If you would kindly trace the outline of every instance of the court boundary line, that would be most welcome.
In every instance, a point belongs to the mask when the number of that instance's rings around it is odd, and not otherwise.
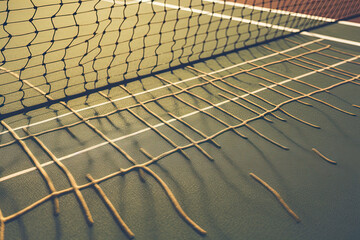
[[[287,49],[279,52],[278,53],[274,53],[257,58],[246,61],[223,68],[217,70],[209,73],[210,74],[216,74],[234,68],[250,63],[263,60],[272,57],[285,53],[290,52],[299,48],[319,42],[324,39],[316,39]],[[72,111],[64,114],[44,120],[14,128],[14,132],[26,127],[26,128],[34,126],[48,122],[68,116],[73,114]],[[157,91],[170,86],[171,85],[167,84],[159,87],[154,88],[134,94],[134,96],[137,96]],[[104,102],[102,103],[96,104],[92,106],[75,110],[75,112],[80,112],[103,106],[111,103],[108,102]],[[181,84],[201,78],[204,75],[198,75],[193,77],[185,79],[173,84],[176,85]],[[113,100],[113,102],[118,102],[132,97],[130,96],[124,96],[126,97],[121,97]],[[4,134],[8,133],[8,131],[0,132],[0,136]],[[20,78],[12,72],[9,73],[15,76],[15,77]]]
[[[310,32],[304,31],[299,34],[301,34],[307,36],[319,38],[326,40],[333,41],[333,42],[337,42],[349,45],[351,45],[355,46],[360,47],[360,42],[344,39],[321,34]]]
[[[238,22],[242,22],[251,24],[259,26],[271,28],[290,32],[295,33],[301,32],[300,31],[300,29],[285,27],[284,26],[267,23],[251,20],[244,18],[239,17],[235,17],[223,14],[201,10],[194,8],[190,8],[182,6],[172,5],[174,4],[161,3],[153,1],[151,4],[154,5],[171,8],[184,11],[197,13],[203,15],[225,19],[232,20],[234,20]]]
[[[360,23],[358,23],[347,21],[339,21],[336,19],[325,17],[320,16],[301,13],[294,12],[290,11],[257,6],[246,4],[234,2],[226,2],[218,0],[203,0],[205,1],[219,4],[223,4],[231,6],[243,7],[251,10],[255,10],[265,12],[273,13],[292,16],[295,17],[317,20],[323,21],[331,23],[336,22],[340,24],[352,26],[356,27],[360,27]],[[148,2],[152,0],[134,0],[125,4],[129,5],[138,4]],[[113,0],[101,0],[103,1],[116,4],[124,4],[124,2],[123,1]]]
[[[256,10],[264,12],[275,13],[297,17],[310,19],[319,20],[327,22],[336,22],[336,19],[329,18],[325,17],[300,13],[289,11],[264,7],[261,7],[247,4],[232,2],[227,2],[216,0],[204,0],[204,1],[233,6],[242,7],[253,10]]]
[[[276,25],[257,21],[255,21],[243,18],[235,17],[223,14],[208,12],[209,11],[200,10],[195,8],[191,8],[169,4],[168,4],[161,3],[153,1],[155,2],[151,2],[151,4],[160,6],[167,7],[179,10],[201,14],[224,19],[227,19],[231,21],[233,20],[238,22],[242,22],[255,25],[260,26],[267,28],[271,28],[279,30],[287,31],[293,33],[299,33],[303,35],[324,39],[331,41],[344,43],[349,45],[360,46],[360,43],[354,41],[338,38],[320,34],[313,33],[306,31],[301,30],[301,29],[285,27],[280,25]]]
[[[295,17],[305,18],[310,19],[319,20],[331,23],[336,23],[349,26],[360,27],[360,23],[353,22],[349,21],[339,20],[331,18],[314,15],[307,14],[294,12],[290,11],[276,9],[264,7],[255,6],[247,4],[232,2],[226,2],[218,0],[204,0],[204,1],[217,3],[220,4],[224,4],[232,6],[243,7],[253,10],[256,10],[265,12],[276,13],[285,15],[289,15]]]
[[[360,55],[358,55],[353,57],[336,63],[320,69],[314,70],[293,78],[282,81],[278,83],[263,87],[249,93],[244,94],[238,97],[235,97],[230,100],[226,100],[213,105],[217,106],[220,106],[227,103],[231,102],[231,101],[240,99],[250,95],[256,93],[279,86],[292,81],[303,78],[316,73],[322,72],[326,70],[355,60],[360,58]],[[82,150],[57,158],[59,162],[68,159],[86,152],[88,152],[98,148],[109,144],[109,142],[104,142],[100,143]],[[25,174],[36,170],[36,167],[31,167],[6,176],[0,178],[0,183],[5,181]],[[111,140],[114,143],[141,133],[151,130],[152,128],[148,127],[130,134],[119,137]],[[193,112],[177,117],[181,119],[192,116],[201,112],[199,111],[193,111]],[[52,161],[49,161],[41,164],[42,168],[55,163]],[[214,106],[208,106],[199,110],[204,111],[214,108]],[[157,128],[165,125],[165,123],[161,123],[151,126]],[[170,123],[177,121],[177,119],[173,118],[165,122]]]
[[[337,23],[350,26],[356,27],[360,28],[360,23],[353,22],[349,21],[338,21]]]

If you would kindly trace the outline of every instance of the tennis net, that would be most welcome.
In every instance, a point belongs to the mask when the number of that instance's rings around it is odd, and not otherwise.
[[[315,27],[347,17],[354,16],[360,13],[359,0],[338,1],[314,0],[246,0],[238,1],[198,0],[194,1],[184,0],[127,0],[123,1],[111,0],[52,0],[48,1],[32,0],[18,1],[17,0],[0,1],[0,110],[1,118],[17,113],[75,97],[144,77],[191,63],[209,58]]]

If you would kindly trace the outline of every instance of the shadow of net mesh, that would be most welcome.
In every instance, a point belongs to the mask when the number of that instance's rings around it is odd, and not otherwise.
[[[0,84],[0,113],[3,117],[59,101],[65,100],[118,84],[141,78],[197,61],[287,35],[335,21],[339,19],[359,14],[359,5],[357,0],[344,1],[284,0],[271,1],[257,0],[227,1],[207,0],[190,1],[168,0],[163,1],[145,0],[140,1],[134,0],[119,1],[115,0],[89,1],[54,0],[50,1],[29,0],[23,1],[0,1],[0,75],[2,80]]]
[[[28,124],[22,127],[12,128],[6,120],[1,120],[2,130],[0,151],[20,151],[24,160],[29,162],[29,167],[0,178],[1,183],[16,177],[32,191],[40,193],[24,196],[28,191],[18,192],[25,200],[15,208],[1,205],[0,218],[0,239],[6,239],[6,225],[26,216],[47,203],[51,203],[55,219],[65,210],[61,202],[67,195],[74,195],[73,202],[81,211],[77,213],[82,216],[79,221],[85,222],[90,226],[96,223],[96,217],[91,213],[97,206],[103,204],[114,217],[106,221],[115,221],[126,237],[133,238],[137,234],[122,216],[117,204],[113,204],[109,193],[114,187],[105,184],[113,179],[123,178],[129,175],[138,176],[143,183],[154,181],[164,193],[179,217],[200,235],[206,235],[206,229],[196,222],[197,216],[193,213],[186,213],[177,199],[176,195],[163,179],[151,168],[159,162],[168,161],[173,156],[190,161],[195,160],[188,150],[194,149],[201,157],[202,161],[217,161],[207,149],[217,149],[222,147],[218,142],[218,137],[228,132],[247,142],[255,136],[275,148],[287,150],[286,142],[281,142],[255,123],[260,122],[271,125],[275,122],[294,121],[315,129],[321,127],[311,122],[310,116],[303,117],[306,110],[314,105],[322,105],[332,111],[351,116],[356,115],[351,111],[360,106],[348,104],[337,105],[337,100],[332,99],[332,90],[344,85],[351,85],[355,88],[360,87],[359,74],[349,71],[345,66],[360,67],[359,56],[339,50],[318,40],[307,42],[298,42],[290,37],[282,40],[290,47],[285,50],[279,50],[269,45],[259,46],[265,54],[259,59],[237,62],[233,62],[233,56],[226,59],[231,65],[213,70],[207,62],[186,66],[179,75],[175,72],[156,74],[150,78],[157,83],[148,90],[146,86],[147,81],[138,81],[94,93],[80,101],[91,101],[96,98],[96,104],[86,108],[76,109],[79,103],[61,101],[45,111],[55,112],[54,118],[50,118],[39,124]],[[70,163],[65,165],[63,161],[93,151],[101,151],[102,147],[111,152],[118,161],[118,166],[92,174],[84,174],[80,176],[76,167]],[[251,172],[250,176],[263,185],[275,196],[297,223],[301,218],[286,203],[272,185]],[[136,148],[130,150],[121,141],[142,134],[150,134],[149,140],[156,143],[156,148],[152,147],[146,142],[139,141]],[[285,64],[290,67],[303,69],[300,76],[291,76],[280,68]],[[213,127],[207,128],[200,122],[190,122],[191,117],[196,115],[213,122]],[[68,184],[58,188],[54,172],[50,167],[57,168],[62,178]],[[313,147],[314,154],[331,164],[337,163]],[[32,174],[37,176],[37,184],[27,185],[28,180],[20,175]],[[61,135],[65,144],[61,149],[52,139]],[[83,196],[85,191],[94,191],[97,195],[91,198]],[[12,200],[3,195],[2,202],[8,202]],[[251,79],[250,83],[243,85],[245,78]],[[28,90],[35,90],[36,86],[28,85]],[[53,93],[43,92],[45,96],[52,97]],[[40,162],[39,157],[46,157],[47,161]],[[252,133],[251,137],[247,135],[245,129]],[[99,142],[91,142],[96,138]],[[184,74],[190,77],[184,79]],[[40,191],[37,186],[43,186]]]

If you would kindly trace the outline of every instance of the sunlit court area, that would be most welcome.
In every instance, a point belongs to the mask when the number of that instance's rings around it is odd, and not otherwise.
[[[106,0],[1,0],[0,5],[0,240],[25,239],[125,239],[152,240],[288,239],[349,240],[360,238],[360,160],[360,0],[354,0]]]

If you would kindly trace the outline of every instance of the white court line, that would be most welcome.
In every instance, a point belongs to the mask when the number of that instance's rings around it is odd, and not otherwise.
[[[292,51],[305,46],[313,44],[317,42],[322,41],[322,39],[315,39],[317,40],[310,41],[285,50],[281,51],[277,53],[273,53],[265,56],[240,63],[224,68],[208,73],[210,74],[214,74],[218,73],[237,67],[250,63],[262,60],[279,55],[285,53]],[[199,75],[194,77],[193,77],[177,82],[173,84],[168,84],[141,92],[133,94],[134,96],[138,96],[160,90],[171,86],[172,85],[176,85],[187,82],[195,80],[206,75]],[[45,120],[22,126],[18,127],[12,129],[15,131],[17,131],[26,127],[26,128],[42,124],[58,119],[74,114],[70,112],[58,116],[46,119]],[[81,109],[75,110],[76,113],[91,109],[112,103],[108,101],[101,103]],[[118,98],[113,100],[112,102],[116,102],[131,98],[131,96],[127,96]],[[8,133],[8,131],[2,131],[0,135]]]
[[[296,33],[300,33],[300,34],[317,38],[325,39],[330,41],[339,42],[350,45],[356,46],[360,46],[360,43],[354,41],[338,38],[320,34],[312,33],[305,31],[301,31],[300,29],[284,27],[285,26],[276,25],[252,20],[236,17],[231,16],[223,14],[215,13],[197,9],[180,6],[169,4],[165,4],[157,2],[151,2],[151,4],[180,10],[190,12],[192,12],[204,15],[226,19],[234,21],[242,22],[260,26],[265,27],[272,28],[285,31]]]
[[[276,84],[270,85],[251,92],[251,94],[243,94],[242,96],[233,98],[230,100],[237,100],[248,96],[268,89],[269,88],[273,88],[279,85],[282,85],[289,82],[309,76],[316,73],[321,72],[326,70],[360,58],[360,55],[348,59],[323,68],[309,72],[293,78],[285,80]],[[104,142],[71,154],[58,158],[59,162],[81,154],[98,148],[109,144],[109,142]],[[2,182],[16,177],[33,171],[38,170],[34,167],[32,167],[0,178],[0,182]],[[110,140],[115,143],[116,142],[145,132],[151,130],[151,128],[145,128],[143,129],[128,135],[122,136],[117,138]],[[188,114],[178,117],[182,119],[199,113],[201,111],[195,111]],[[220,106],[227,103],[232,102],[229,100],[228,100],[215,104],[215,106]],[[54,164],[53,160],[40,165],[43,167]],[[160,123],[158,124],[152,126],[156,128],[166,125],[165,123]],[[200,109],[204,111],[214,108],[214,106],[210,106]],[[176,121],[176,119],[172,119],[165,122],[170,123]]]
[[[348,25],[349,26],[360,27],[360,23],[353,22],[347,21],[338,21],[339,24]]]
[[[305,14],[294,12],[282,10],[263,7],[256,6],[247,4],[238,3],[226,1],[214,0],[202,0],[204,1],[211,2],[219,4],[224,4],[226,5],[239,7],[246,8],[252,10],[257,10],[259,11],[273,13],[287,15],[295,17],[305,18],[327,22],[336,22],[343,25],[347,25],[356,27],[360,27],[360,23],[353,22],[347,21],[337,21],[337,19],[335,19],[324,17],[313,15]]]
[[[303,32],[299,33],[306,36],[308,36],[318,38],[319,38],[335,42],[343,43],[346,44],[360,47],[360,42],[353,41],[340,38],[328,36],[327,35],[319,34],[316,33],[303,31]]]
[[[197,13],[200,14],[235,21],[247,23],[264,27],[272,28],[276,29],[295,33],[299,33],[303,35],[319,38],[329,40],[329,41],[340,42],[346,44],[357,46],[360,46],[360,43],[354,41],[338,38],[320,34],[312,33],[304,31],[301,31],[300,29],[284,27],[284,26],[277,25],[261,22],[242,18],[230,16],[228,15],[210,12],[202,10],[180,6],[170,4],[166,4],[157,2],[151,2],[151,4],[180,10],[184,11]]]
[[[335,19],[318,16],[306,14],[299,13],[288,11],[263,7],[256,6],[247,4],[237,3],[226,1],[227,2],[216,0],[205,0],[203,1],[211,2],[219,4],[223,4],[231,6],[233,6],[250,9],[251,10],[257,10],[257,11],[273,13],[292,16],[297,17],[311,19],[328,22],[334,22],[337,20]]]
[[[226,5],[239,7],[246,8],[251,10],[255,10],[259,11],[286,15],[303,18],[316,20],[328,22],[336,22],[337,20],[335,19],[324,17],[319,16],[300,13],[283,10],[269,8],[256,6],[247,4],[231,2],[227,1],[213,0],[203,0],[205,1],[220,4],[224,4]],[[356,23],[347,21],[338,21],[339,24],[347,25],[351,26],[360,27],[360,23]],[[127,5],[138,4],[144,2],[148,2],[152,0],[134,0],[132,1],[127,1],[126,3]],[[120,4],[125,4],[125,2],[123,1],[111,0],[101,0],[103,1],[111,3]]]
[[[228,2],[217,0],[203,0],[203,1],[216,3],[219,4],[223,4],[231,6],[235,6],[241,8],[246,8],[252,10],[257,10],[257,11],[273,13],[286,15],[294,17],[305,18],[310,19],[327,22],[336,22],[343,25],[346,25],[354,27],[360,27],[360,23],[353,22],[347,21],[337,21],[336,19],[307,14],[288,11],[271,8],[261,7],[247,4],[231,2],[226,1]]]
[[[259,26],[276,29],[296,33],[296,32],[300,32],[300,29],[284,27],[285,26],[276,25],[247,19],[239,17],[230,16],[228,15],[211,12],[206,11],[193,8],[184,7],[179,5],[167,4],[162,3],[153,1],[155,2],[151,2],[152,5],[162,6],[163,7],[175,9],[190,12],[197,13],[202,15],[206,15],[219,18],[231,20],[241,22],[247,23]]]

